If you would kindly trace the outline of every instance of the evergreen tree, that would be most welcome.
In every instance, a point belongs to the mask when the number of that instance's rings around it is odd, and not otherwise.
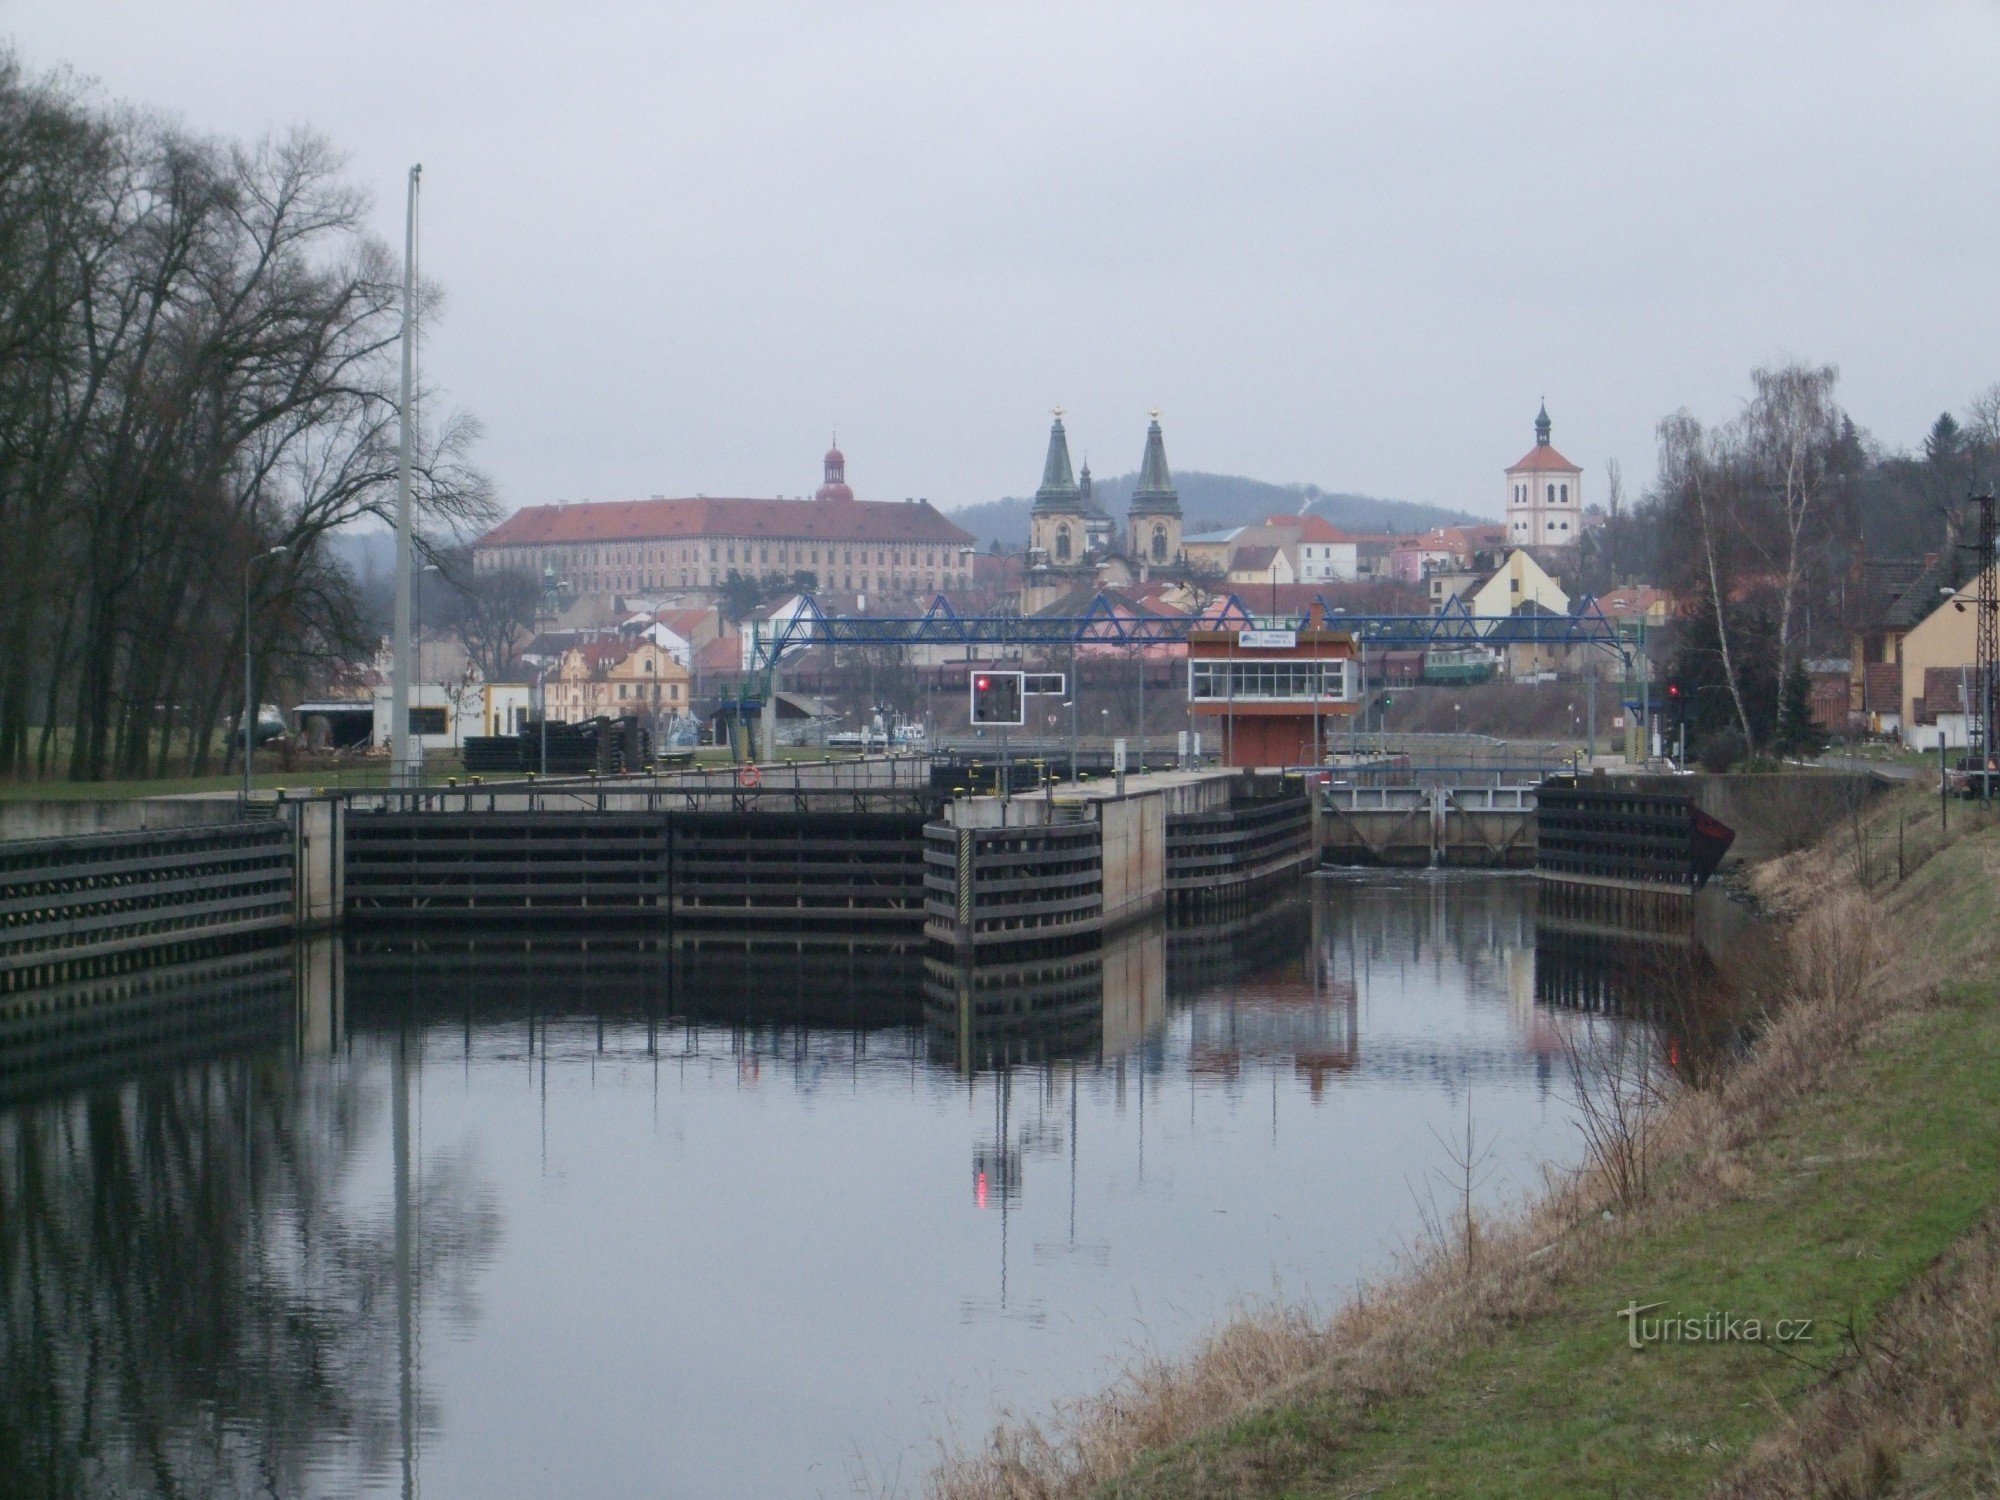
[[[1810,679],[1802,663],[1795,662],[1788,669],[1783,680],[1773,749],[1782,756],[1805,756],[1817,753],[1825,747],[1825,737],[1812,716]]]

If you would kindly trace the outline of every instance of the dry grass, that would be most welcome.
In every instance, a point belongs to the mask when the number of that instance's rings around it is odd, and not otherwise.
[[[1333,1422],[1430,1387],[1448,1354],[1491,1341],[1550,1307],[1563,1289],[1587,1280],[1620,1243],[1745,1191],[1744,1149],[1780,1114],[1818,1089],[1911,988],[1885,981],[1891,946],[1879,907],[1850,880],[1828,872],[1855,867],[1819,853],[1775,862],[1757,881],[1764,900],[1792,914],[1759,981],[1763,1031],[1741,1063],[1701,1090],[1650,1084],[1643,1116],[1616,1111],[1599,1123],[1607,1138],[1581,1171],[1551,1176],[1541,1197],[1512,1216],[1479,1226],[1477,1262],[1458,1253],[1455,1237],[1434,1232],[1389,1279],[1363,1289],[1327,1320],[1276,1306],[1240,1316],[1186,1357],[1138,1361],[1108,1390],[1032,1419],[1008,1413],[978,1447],[951,1447],[927,1479],[933,1500],[1070,1500],[1128,1476],[1147,1456],[1279,1404],[1308,1399]],[[1210,1470],[1201,1493],[1257,1490],[1256,1475]],[[1630,1171],[1631,1131],[1644,1131],[1647,1168],[1640,1181]]]
[[[2000,1213],[1990,1213],[1955,1249],[1887,1310],[1864,1335],[1850,1339],[1846,1368],[1799,1410],[1779,1413],[1780,1423],[1714,1492],[1720,1496],[1780,1500],[1786,1497],[1940,1496],[2000,1493]]]

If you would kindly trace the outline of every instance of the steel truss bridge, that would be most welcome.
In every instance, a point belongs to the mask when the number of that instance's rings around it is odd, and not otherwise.
[[[1256,616],[1234,593],[1217,600],[1199,614],[1166,616],[1122,610],[1101,592],[1080,615],[959,615],[942,595],[920,616],[828,616],[812,595],[769,636],[757,635],[751,670],[768,674],[789,655],[813,648],[947,647],[1058,648],[1085,646],[1134,648],[1184,643],[1192,631],[1225,628],[1303,628],[1308,615]],[[1347,631],[1366,649],[1419,649],[1456,644],[1496,647],[1520,644],[1597,648],[1614,657],[1629,674],[1640,639],[1621,632],[1590,597],[1575,614],[1538,613],[1495,617],[1476,617],[1456,598],[1436,615],[1359,614],[1332,607],[1320,598],[1326,628]]]

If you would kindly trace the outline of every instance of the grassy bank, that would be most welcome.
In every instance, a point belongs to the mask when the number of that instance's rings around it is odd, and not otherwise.
[[[934,1494],[1122,1497],[1414,1495],[1949,1494],[2000,1491],[2000,1004],[2000,833],[1985,818],[1957,817],[1948,840],[1921,794],[1899,794],[1876,811],[1873,826],[1756,872],[1760,891],[1792,915],[1764,989],[1765,1027],[1746,1061],[1707,1088],[1670,1094],[1520,1218],[1436,1245],[1400,1278],[1364,1293],[1325,1325],[1282,1313],[1244,1319],[1188,1360],[1136,1368],[1118,1389],[1040,1422],[1003,1428],[984,1451],[959,1455],[934,1475]],[[1906,825],[1905,878],[1879,852],[1897,826]],[[1667,1339],[1631,1348],[1635,1304]],[[1645,1186],[1634,1187],[1619,1153],[1644,1156]]]

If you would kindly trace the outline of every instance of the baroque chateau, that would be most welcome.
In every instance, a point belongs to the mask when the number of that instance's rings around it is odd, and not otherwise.
[[[718,589],[734,575],[766,580],[810,573],[821,589],[885,596],[922,595],[969,586],[974,538],[923,500],[887,502],[857,500],[845,479],[845,456],[836,445],[824,455],[824,480],[812,499],[656,498],[634,501],[527,506],[480,539],[475,548],[476,567],[486,570],[512,570],[554,579],[567,593],[628,595]]]

